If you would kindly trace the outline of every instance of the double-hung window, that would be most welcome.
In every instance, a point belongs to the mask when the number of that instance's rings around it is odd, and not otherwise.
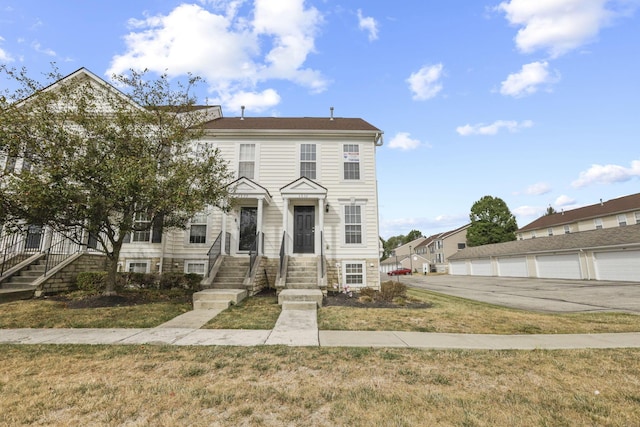
[[[362,286],[364,283],[364,267],[362,262],[355,263],[346,262],[344,265],[344,280],[347,285],[356,286]]]
[[[362,244],[362,221],[361,206],[357,205],[345,205],[345,244]]]
[[[206,243],[207,225],[207,217],[206,212],[202,212],[197,214],[192,218],[190,222],[190,226],[189,243],[196,244],[202,244]]]
[[[359,144],[343,144],[343,171],[345,180],[360,180],[360,161]]]
[[[621,214],[617,216],[619,226],[625,226],[627,225],[627,221],[626,214]]]
[[[601,218],[595,218],[594,221],[595,229],[602,229],[603,227],[603,222]]]
[[[136,212],[134,220],[134,230],[137,230],[132,233],[132,242],[150,242],[151,238],[151,219],[147,212]]]
[[[301,144],[300,149],[300,176],[315,180],[316,178],[316,171],[317,167],[316,160],[316,144]]]
[[[255,175],[255,144],[240,144],[239,151],[238,177],[245,177],[249,179],[254,179]]]

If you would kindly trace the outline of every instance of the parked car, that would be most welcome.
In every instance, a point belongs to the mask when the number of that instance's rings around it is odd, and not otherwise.
[[[403,268],[399,269],[393,270],[387,273],[387,274],[391,276],[400,275],[409,275],[411,274],[411,270],[408,268]]]

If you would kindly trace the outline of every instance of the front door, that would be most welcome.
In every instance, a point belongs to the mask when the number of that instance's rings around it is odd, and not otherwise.
[[[238,251],[250,251],[256,237],[257,223],[257,207],[242,207],[240,214],[239,246]]]
[[[314,242],[315,220],[315,207],[311,206],[294,206],[294,253],[314,253]]]

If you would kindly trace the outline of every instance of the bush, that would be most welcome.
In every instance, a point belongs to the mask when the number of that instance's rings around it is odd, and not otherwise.
[[[366,297],[370,299],[372,301],[378,299],[379,299],[379,291],[376,290],[372,288],[366,287],[359,289],[359,293],[361,297]]]
[[[98,272],[81,272],[77,275],[76,282],[77,288],[82,291],[93,293],[103,293],[106,287],[107,273],[106,271],[100,271]]]
[[[382,300],[387,301],[393,301],[396,297],[406,298],[407,286],[401,283],[392,281],[382,282],[380,292]]]
[[[127,273],[121,273],[119,279],[122,281],[123,287],[127,288],[142,289],[158,289],[158,275],[151,273],[143,273],[129,272]]]
[[[197,291],[201,290],[201,286],[202,276],[197,274],[189,273],[191,274],[173,273],[165,273],[160,276],[159,285],[159,289],[181,289]]]

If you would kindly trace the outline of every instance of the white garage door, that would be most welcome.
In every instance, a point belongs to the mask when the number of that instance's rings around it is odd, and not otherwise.
[[[536,262],[538,273],[538,277],[543,278],[577,279],[582,279],[578,254],[570,254],[566,255],[560,255],[536,256]]]
[[[514,257],[510,258],[499,258],[497,262],[498,264],[498,275],[505,277],[528,277],[528,271],[526,261],[526,257]]]
[[[488,259],[479,259],[477,260],[471,260],[471,275],[480,276],[492,276],[491,265],[491,261]]]
[[[618,251],[616,252],[608,252],[594,253],[596,276],[597,280],[602,280],[631,281],[640,282],[640,251]]]
[[[466,261],[462,260],[463,261],[450,261],[449,264],[449,271],[451,275],[466,275],[468,274],[466,265]]]

